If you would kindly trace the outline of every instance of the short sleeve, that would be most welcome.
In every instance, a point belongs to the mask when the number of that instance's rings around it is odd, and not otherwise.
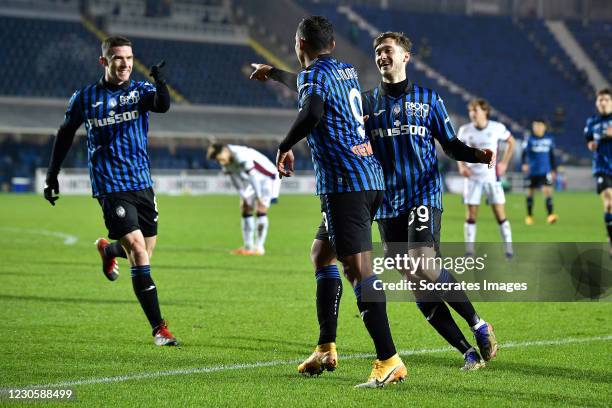
[[[584,130],[584,134],[586,141],[590,141],[594,140],[594,135],[593,128],[592,124],[593,122],[592,118],[588,118],[585,125]]]
[[[433,137],[442,143],[450,141],[456,137],[456,134],[449,116],[441,96],[436,95],[437,99],[431,113],[431,127],[430,127]]]
[[[499,123],[499,128],[498,132],[499,136],[499,140],[503,141],[507,141],[511,136],[511,134],[507,127],[502,123]]]
[[[140,95],[140,100],[141,108],[147,111],[151,110],[153,108],[155,95],[157,91],[156,87],[151,83],[147,81],[143,81],[139,83],[138,91]]]
[[[298,94],[299,106],[301,109],[308,97],[312,95],[318,95],[325,102],[328,94],[328,88],[326,79],[324,73],[320,70],[314,68],[301,71],[298,75],[297,80]]]
[[[70,99],[68,105],[65,115],[63,125],[76,129],[84,122],[84,118],[82,106],[82,96],[81,98],[82,91],[80,90],[74,93]]]

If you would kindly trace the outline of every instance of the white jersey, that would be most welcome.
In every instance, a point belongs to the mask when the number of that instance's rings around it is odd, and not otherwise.
[[[280,181],[276,167],[265,155],[254,149],[246,146],[232,145],[227,145],[231,155],[230,163],[223,167],[223,172],[230,176],[233,184],[239,192],[242,198],[250,202],[256,198],[268,203],[273,199],[278,197],[278,187],[280,187]]]
[[[469,146],[480,149],[489,149],[497,154],[498,146],[499,142],[508,140],[511,135],[509,131],[504,124],[489,119],[486,127],[482,129],[478,129],[473,123],[466,124],[460,127],[457,137],[463,142]],[[471,173],[470,179],[481,181],[497,181],[496,168],[489,168],[487,164],[481,163],[463,163],[470,169]]]

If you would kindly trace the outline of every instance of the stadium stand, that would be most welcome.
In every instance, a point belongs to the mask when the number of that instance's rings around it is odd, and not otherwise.
[[[528,23],[532,38],[517,26],[509,16],[473,16],[406,12],[401,10],[388,10],[367,6],[354,6],[354,10],[361,15],[367,16],[369,22],[381,30],[405,31],[411,38],[417,47],[427,38],[427,62],[447,77],[475,94],[488,99],[501,110],[526,127],[534,116],[546,116],[554,126],[560,146],[572,149],[583,128],[584,120],[592,112],[592,101],[572,77],[577,72],[565,62],[560,49],[552,43],[552,39],[542,33],[543,22],[534,19]],[[355,32],[351,22],[338,12],[336,6],[302,1],[311,13],[329,15],[343,34]],[[445,93],[444,97],[450,110],[457,112],[465,112],[465,101]],[[371,52],[371,38],[362,30],[354,39],[364,51]],[[411,76],[420,84],[444,91],[412,71]],[[548,51],[544,54],[534,46],[534,39],[538,39]],[[448,35],[448,27],[462,27],[453,31],[453,36]],[[569,79],[564,76],[563,70],[568,71]],[[523,78],[519,83],[512,78]]]
[[[0,79],[0,95],[10,95],[68,98],[73,90],[99,79],[100,69],[96,63],[99,52],[99,40],[78,21],[68,21],[0,16],[0,25],[7,34],[4,40],[12,46],[0,48],[0,69],[3,73]],[[286,103],[282,97],[270,88],[249,81],[248,75],[250,71],[249,62],[261,59],[249,46],[132,37],[136,56],[145,65],[151,65],[162,59],[167,59],[167,74],[171,84],[192,103],[226,105],[283,107]],[[145,78],[135,70],[133,78],[138,80]],[[30,62],[16,64],[15,61]]]
[[[566,22],[572,32],[577,40],[581,45],[589,54],[608,81],[612,82],[612,24],[608,22],[596,21],[592,21],[585,25],[581,22],[574,20],[570,20]]]

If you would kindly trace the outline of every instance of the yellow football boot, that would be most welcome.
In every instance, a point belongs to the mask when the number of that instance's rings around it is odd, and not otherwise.
[[[373,368],[367,382],[355,386],[355,388],[378,388],[383,387],[387,384],[403,382],[407,374],[407,369],[398,354],[397,354],[386,360],[375,360],[373,364]]]
[[[338,365],[338,357],[335,343],[331,342],[317,346],[312,354],[303,362],[298,367],[298,373],[305,375],[320,375],[325,370],[333,372]]]

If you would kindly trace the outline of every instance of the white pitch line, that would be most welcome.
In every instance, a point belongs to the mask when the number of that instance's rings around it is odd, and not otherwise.
[[[18,233],[31,234],[48,236],[57,237],[63,239],[63,243],[66,245],[74,245],[79,240],[76,236],[61,232],[39,229],[18,228],[12,227],[0,227],[0,231],[6,231]]]
[[[123,382],[137,380],[150,379],[171,376],[188,375],[244,369],[254,369],[258,368],[298,364],[302,360],[277,360],[275,361],[266,361],[251,363],[224,365],[196,368],[149,372],[109,377],[103,377],[83,379],[38,385],[8,387],[0,390],[0,394],[6,392],[11,388],[58,388],[93,384]],[[538,346],[570,344],[612,340],[612,335],[602,336],[583,338],[571,338],[547,340],[541,340],[518,342],[507,342],[500,345],[500,349]],[[406,350],[399,351],[399,355],[406,356],[439,353],[454,351],[452,347],[445,347],[443,348],[428,349]],[[340,355],[342,360],[346,360],[368,358],[375,358],[374,354],[360,354]]]

